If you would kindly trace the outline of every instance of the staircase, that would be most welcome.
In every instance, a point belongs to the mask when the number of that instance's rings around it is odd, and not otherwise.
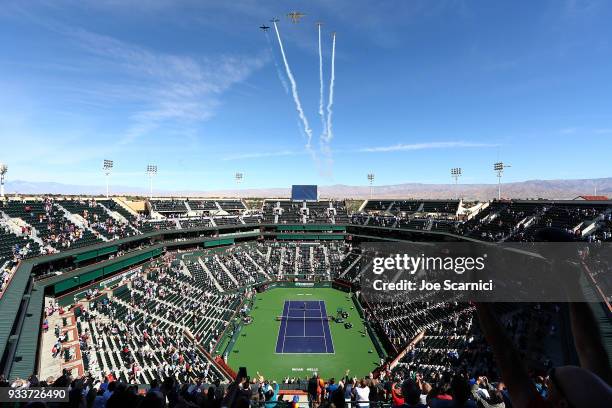
[[[340,279],[344,278],[345,275],[361,260],[362,256],[363,255],[358,255],[358,257],[343,271],[339,277]]]
[[[222,287],[207,267],[200,257],[198,257],[198,262],[202,268],[206,273],[211,281],[215,286],[220,293],[224,292],[223,288]]]
[[[279,278],[282,277],[283,273],[283,261],[286,249],[285,247],[281,247],[280,253],[281,251],[280,258],[278,269],[278,276]]]
[[[215,261],[219,264],[222,270],[227,274],[234,284],[238,287],[240,286],[237,280],[225,265],[219,258],[218,255],[214,255],[214,257]]]
[[[249,253],[245,251],[244,253],[247,259],[249,259],[254,266],[258,269],[260,273],[264,275],[268,280],[271,280],[271,278],[261,266],[256,262],[252,258]]]
[[[109,216],[117,221],[122,224],[128,225],[129,228],[137,234],[140,234],[140,231],[137,230],[129,221],[129,220],[119,213],[111,210],[98,201],[97,205],[101,207]],[[121,204],[116,204],[119,205]]]
[[[3,225],[7,226],[12,233],[20,237],[22,236],[21,227],[22,226],[30,228],[31,234],[27,237],[29,238],[40,246],[41,249],[45,249],[52,253],[57,251],[51,247],[45,245],[42,239],[38,237],[38,231],[33,227],[22,219],[20,218],[11,218],[0,210],[0,220]]]
[[[88,224],[84,218],[78,215],[72,213],[66,209],[56,201],[53,205],[57,207],[61,211],[63,212],[65,218],[76,226],[84,230],[89,230],[94,236],[106,242],[110,240],[104,236],[97,231],[88,226]]]

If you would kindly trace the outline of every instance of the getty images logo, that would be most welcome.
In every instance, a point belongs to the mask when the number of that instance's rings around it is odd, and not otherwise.
[[[433,272],[438,271],[451,271],[459,275],[471,271],[482,271],[485,267],[485,262],[487,254],[477,257],[447,256],[426,256],[422,254],[418,256],[413,256],[406,254],[397,254],[393,256],[383,257],[374,257],[373,262],[373,271],[375,275],[380,275],[387,271],[404,271],[413,274],[420,270]]]

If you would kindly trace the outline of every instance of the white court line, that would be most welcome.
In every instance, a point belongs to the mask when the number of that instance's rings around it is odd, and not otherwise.
[[[325,349],[326,353],[328,352],[326,338],[324,325],[323,318],[322,309],[321,305],[322,301],[319,301],[319,307],[321,322],[323,336]]]
[[[277,336],[277,344],[278,346],[278,342],[280,339],[280,332],[282,324],[282,320],[280,325],[279,323],[278,335]],[[279,353],[276,350],[277,350],[275,346],[275,352],[275,353]],[[282,350],[281,348],[281,352],[282,354]]]
[[[285,336],[288,338],[325,338],[325,336]]]
[[[285,337],[283,334],[283,341],[281,351],[280,353],[276,352],[276,348],[275,350],[275,354],[282,354],[284,353]],[[281,321],[281,323],[279,326],[278,334],[278,338],[280,338],[280,333],[283,321]],[[283,317],[285,314],[285,307],[287,303],[287,302],[291,302],[289,301],[285,301],[283,311]],[[286,333],[287,322],[286,320],[285,323],[285,331]]]
[[[330,343],[333,351],[330,353],[335,354],[335,349],[333,343],[333,337],[331,333],[331,327],[329,327],[329,321],[327,321],[327,324],[326,322],[329,332],[330,330]]]
[[[283,335],[283,345],[281,351],[281,353],[284,353],[284,350],[286,338],[286,334],[288,323],[288,321],[285,321],[285,329]],[[292,301],[289,301],[289,305],[290,307],[290,302]]]

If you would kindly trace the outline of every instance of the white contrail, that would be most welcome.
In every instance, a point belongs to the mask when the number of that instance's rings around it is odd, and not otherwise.
[[[278,63],[277,57],[276,56],[272,48],[272,44],[267,31],[263,32],[265,33],[266,39],[268,43],[270,54],[272,55],[274,64],[277,74],[278,77],[287,95],[289,92],[289,88],[286,80],[284,76]]]
[[[319,114],[321,118],[322,130],[320,139],[323,140],[325,139],[326,131],[326,124],[324,108],[324,93],[323,70],[322,50],[321,41],[321,24],[318,24],[318,41],[319,61],[320,91],[319,110]]]
[[[290,68],[285,54],[284,49],[277,25],[275,21],[273,23],[274,25],[281,52],[287,75],[291,84],[291,88],[293,97],[298,113],[303,125],[305,132],[307,136],[307,141],[306,148],[311,150],[312,130],[309,125],[309,124],[302,107],[298,93],[297,85]]]
[[[332,43],[331,71],[331,77],[330,82],[328,102],[327,109],[327,126],[325,138],[325,142],[329,143],[333,137],[332,126],[332,111],[334,95],[335,71],[335,58],[336,36],[334,32]]]

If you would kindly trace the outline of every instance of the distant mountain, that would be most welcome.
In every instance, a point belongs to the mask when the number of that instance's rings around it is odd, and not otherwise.
[[[598,195],[606,195],[612,198],[612,178],[561,180],[533,180],[502,184],[502,197],[510,198],[534,199],[538,198],[551,199],[571,199],[581,195],[593,195],[596,189]],[[374,186],[372,190],[374,198],[451,198],[459,196],[469,200],[488,200],[497,197],[498,184],[439,184],[405,183],[396,185]],[[105,193],[105,186],[73,185],[49,182],[32,182],[16,180],[7,182],[6,187],[7,194],[49,194],[72,195],[100,195]],[[247,197],[272,197],[281,198],[290,196],[290,187],[284,188],[234,189],[201,191],[191,190],[181,191],[155,190],[155,196]],[[370,194],[369,186],[332,185],[319,187],[320,196],[327,198],[368,198]],[[148,190],[141,188],[125,186],[112,186],[112,193],[116,195],[148,195]]]
[[[507,198],[535,199],[539,198],[550,199],[572,199],[580,195],[593,195],[596,189],[598,195],[612,196],[612,178],[603,178],[599,179],[559,180],[533,180],[502,184],[502,197]],[[436,184],[406,183],[397,185],[377,186],[372,189],[373,197],[384,198],[445,198],[460,197],[470,200],[489,200],[498,197],[498,184]],[[369,187],[365,186],[339,186],[321,187],[321,196],[369,198]]]
[[[106,193],[106,186],[88,185],[75,185],[50,182],[33,182],[18,180],[13,181],[8,181],[5,186],[6,194],[46,194],[69,195],[101,195]],[[114,193],[126,194],[128,193],[141,195],[148,194],[148,190],[140,188],[121,186],[113,186]]]

